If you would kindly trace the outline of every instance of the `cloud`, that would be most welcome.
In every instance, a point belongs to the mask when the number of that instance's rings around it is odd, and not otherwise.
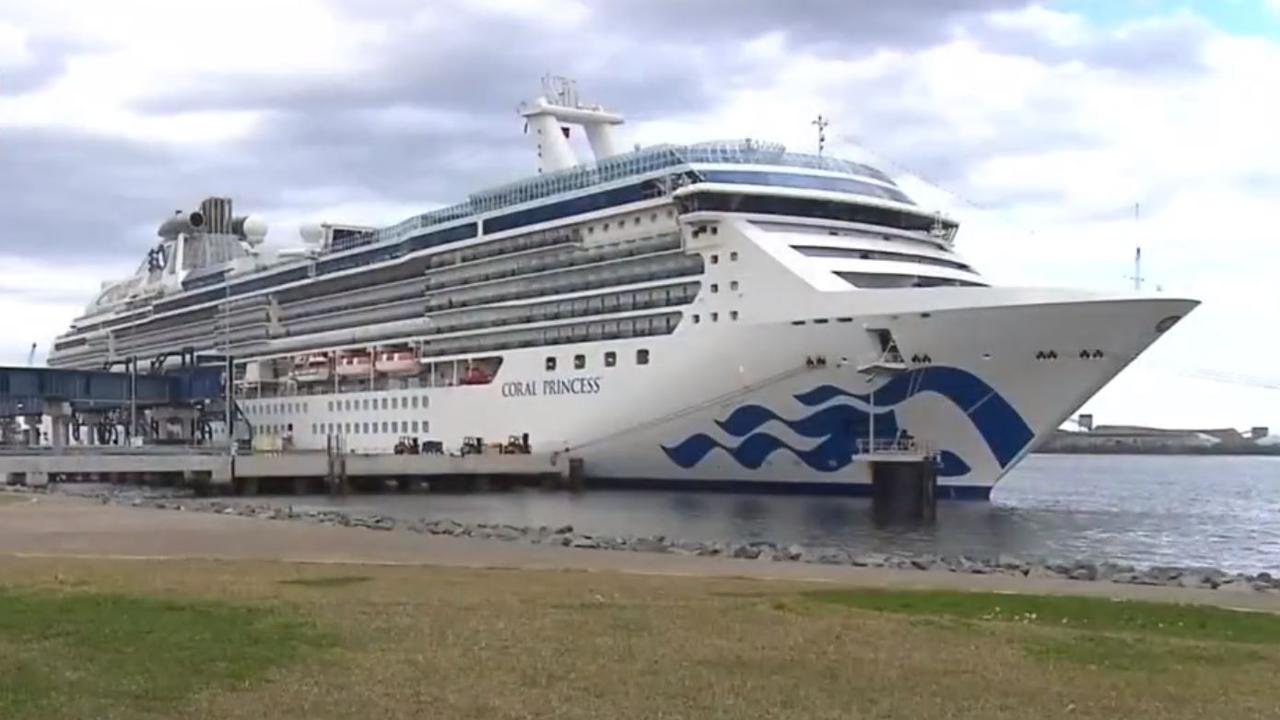
[[[990,51],[1036,58],[1042,62],[1054,64],[1074,63],[1092,68],[1102,68],[1146,77],[1161,76],[1180,77],[1207,69],[1202,50],[1216,32],[1209,22],[1187,10],[1147,18],[1106,28],[1092,24],[1083,17],[1038,6],[1018,10],[993,13],[982,23],[975,24],[970,34]]]
[[[51,346],[53,336],[64,328],[72,317],[79,314],[87,303],[97,292],[103,278],[128,271],[131,267],[121,263],[83,264],[71,258],[57,265],[31,260],[19,254],[10,254],[8,246],[0,246],[0,317],[4,318],[4,331],[0,336],[0,366],[25,364],[32,342],[37,344],[36,360],[42,362]]]
[[[693,4],[676,0],[658,0],[641,3],[616,0],[599,4],[597,20],[602,27],[625,27],[632,38],[681,40],[691,44],[727,45],[734,41],[778,34],[790,49],[839,58],[885,49],[908,52],[946,42],[962,26],[992,11],[1025,7],[1029,0],[916,0],[912,2],[849,2],[845,0],[805,0],[780,4],[771,0],[704,0]]]

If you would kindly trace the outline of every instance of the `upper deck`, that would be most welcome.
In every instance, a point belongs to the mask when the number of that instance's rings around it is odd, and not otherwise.
[[[635,150],[588,163],[472,193],[467,201],[414,216],[394,225],[379,229],[360,244],[369,244],[404,239],[430,227],[544,199],[590,189],[667,170],[693,169],[699,165],[744,165],[813,170],[855,177],[867,182],[867,190],[882,188],[887,191],[881,196],[913,205],[886,174],[868,165],[830,157],[790,152],[780,143],[745,139],[706,142],[684,145],[663,144]]]
[[[110,285],[73,325],[72,333],[125,321],[120,311],[145,317],[236,297],[395,260],[431,249],[491,236],[498,237],[602,210],[666,198],[673,199],[697,186],[715,192],[773,193],[785,198],[810,198],[817,202],[860,203],[870,213],[888,223],[927,226],[941,220],[917,206],[886,174],[868,165],[831,157],[788,152],[783,144],[746,139],[678,145],[659,145],[614,155],[474,193],[461,203],[419,214],[391,226],[338,236],[311,252],[269,259],[252,252],[256,260],[249,268],[242,262],[208,266],[181,279],[178,285],[162,288],[143,270],[130,279]]]

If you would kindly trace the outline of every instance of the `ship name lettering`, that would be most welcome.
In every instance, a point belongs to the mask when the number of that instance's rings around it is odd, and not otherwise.
[[[514,381],[503,383],[501,387],[502,397],[511,398],[546,396],[583,395],[598,394],[601,390],[601,376],[579,376],[578,377],[549,379],[541,381]]]

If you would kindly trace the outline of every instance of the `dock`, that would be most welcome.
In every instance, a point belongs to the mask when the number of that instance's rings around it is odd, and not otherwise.
[[[574,487],[580,480],[582,464],[561,453],[383,454],[371,455],[297,451],[232,455],[224,447],[220,451],[193,447],[168,448],[154,446],[141,448],[103,447],[47,449],[26,447],[0,450],[0,481],[37,487],[56,481],[140,482],[191,486],[202,491],[255,495],[260,489],[289,490],[300,494],[319,490],[342,492],[391,481],[403,489],[422,487],[475,490],[522,485],[550,487]]]

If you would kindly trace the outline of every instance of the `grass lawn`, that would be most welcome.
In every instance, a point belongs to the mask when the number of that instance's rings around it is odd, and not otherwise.
[[[851,591],[787,582],[579,573],[202,561],[104,561],[0,558],[0,718],[498,718],[1179,718],[1280,716],[1280,687],[1273,678],[1280,656],[1280,616],[1094,599],[941,592]]]

